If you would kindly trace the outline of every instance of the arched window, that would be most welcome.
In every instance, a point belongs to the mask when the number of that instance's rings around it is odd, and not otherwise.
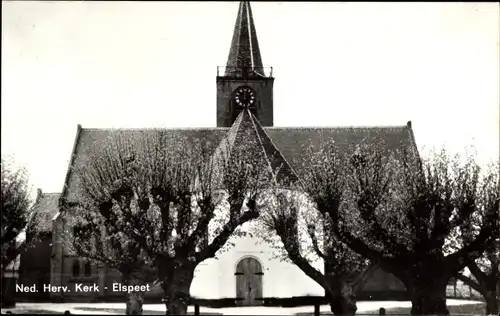
[[[80,264],[78,259],[76,259],[73,261],[72,270],[73,277],[78,277],[80,274]]]
[[[85,277],[90,277],[91,275],[91,270],[92,272],[91,265],[91,264],[88,260],[86,263],[85,261],[84,269],[84,273]]]

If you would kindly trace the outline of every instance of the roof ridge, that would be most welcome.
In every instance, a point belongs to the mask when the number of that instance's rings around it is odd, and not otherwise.
[[[236,138],[237,131],[242,120],[242,113],[240,113],[233,123],[231,127],[228,130],[226,134],[215,149],[213,155],[216,156],[220,154],[223,155],[226,153],[230,152],[234,146],[234,145]],[[226,152],[223,151],[226,150]]]
[[[249,114],[249,118],[252,124],[256,134],[256,136],[260,144],[262,152],[264,153],[265,159],[267,161],[271,174],[272,178],[276,184],[277,182],[278,171],[275,175],[271,162],[271,160],[267,153],[261,138],[258,132],[258,126],[257,128],[258,123],[259,125],[258,120],[254,119],[254,117],[251,112],[247,109],[245,111],[248,116]]]
[[[299,130],[300,129],[304,130],[311,129],[366,129],[398,129],[400,128],[405,129],[409,127],[406,125],[389,125],[387,126],[281,126],[263,127],[263,129],[270,129],[268,130],[277,129],[295,129]]]
[[[72,172],[72,168],[76,158],[77,150],[81,136],[82,132],[82,126],[81,124],[77,124],[77,130],[74,141],[67,169],[61,194],[59,198],[59,203],[58,201],[59,206],[62,206],[64,200],[67,194],[71,172]]]
[[[82,126],[82,130],[87,131],[141,131],[148,130],[146,131],[163,130],[226,130],[230,130],[232,127],[135,127],[131,128],[127,127],[122,128],[120,127],[102,127],[104,128],[96,127],[87,128]],[[264,129],[301,129],[305,130],[310,129],[390,129],[401,128],[405,129],[411,127],[406,124],[404,125],[358,125],[336,126],[271,126],[261,127]]]
[[[261,138],[258,132],[259,127],[261,129],[264,135],[269,141],[274,148],[280,156],[281,158],[294,176],[298,179],[300,179],[299,178],[296,172],[281,151],[276,145],[273,140],[267,133],[258,120],[252,114],[251,117],[252,121],[254,121],[254,125],[258,136],[261,142],[262,147],[263,146]],[[279,171],[276,175],[276,179],[277,178]],[[265,148],[264,151],[265,153]]]
[[[110,127],[112,128],[82,128],[83,131],[144,131],[165,130],[227,130],[230,128],[226,127],[181,127],[177,128],[173,127],[148,127],[140,128],[142,127],[132,128],[119,128],[121,127],[114,128]]]

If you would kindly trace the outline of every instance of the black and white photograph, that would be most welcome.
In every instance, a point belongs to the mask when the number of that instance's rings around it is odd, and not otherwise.
[[[452,315],[499,315],[500,299],[500,6],[493,2],[138,1],[11,1],[2,1],[1,153],[2,201],[1,314],[108,315]]]

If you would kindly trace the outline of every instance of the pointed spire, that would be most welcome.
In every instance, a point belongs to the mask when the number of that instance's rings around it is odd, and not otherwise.
[[[257,37],[251,9],[249,1],[241,1],[240,4],[235,26],[231,45],[225,72],[225,76],[237,76],[252,75],[265,76]]]

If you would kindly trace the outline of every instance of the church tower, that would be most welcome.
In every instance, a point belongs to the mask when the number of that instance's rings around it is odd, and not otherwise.
[[[226,67],[218,67],[216,80],[217,90],[217,127],[230,127],[243,109],[249,109],[263,127],[273,126],[273,86],[272,67],[263,67],[255,26],[249,1],[240,1],[239,8]]]

